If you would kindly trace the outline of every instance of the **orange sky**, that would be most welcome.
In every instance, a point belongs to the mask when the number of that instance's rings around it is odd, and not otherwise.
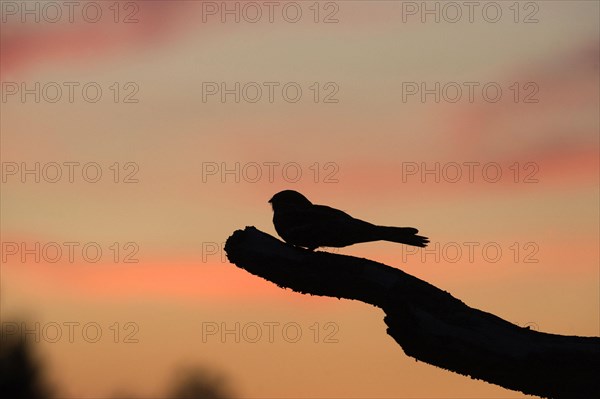
[[[129,346],[106,339],[95,345],[84,342],[37,343],[65,397],[106,397],[119,389],[145,396],[162,393],[176,364],[205,364],[225,372],[241,397],[523,397],[515,393],[413,361],[386,334],[381,311],[359,303],[327,298],[313,298],[283,290],[228,263],[212,245],[223,243],[233,231],[251,225],[275,235],[267,201],[277,190],[296,188],[316,203],[328,204],[378,224],[416,226],[442,248],[456,242],[496,243],[504,253],[495,264],[476,251],[473,263],[464,255],[456,262],[436,262],[391,243],[369,243],[341,249],[341,253],[371,258],[400,268],[447,291],[469,304],[519,324],[534,323],[540,330],[564,334],[599,335],[599,156],[599,78],[598,3],[582,1],[536,2],[538,23],[515,23],[511,9],[502,1],[504,17],[493,25],[476,13],[474,23],[422,22],[412,17],[404,24],[402,2],[320,2],[318,24],[309,3],[299,2],[304,14],[298,23],[290,23],[277,11],[274,22],[224,22],[206,13],[206,2],[139,2],[122,9],[116,24],[106,2],[99,23],[88,23],[77,13],[75,23],[21,22],[18,14],[4,13],[1,28],[1,81],[3,89],[53,82],[78,82],[74,101],[21,101],[19,92],[1,103],[2,206],[2,321],[22,318],[32,322],[96,321],[108,335],[110,324],[131,321],[139,325],[139,343]],[[269,323],[299,322],[306,338],[292,345],[280,337],[273,343],[200,341],[201,323]],[[479,90],[474,102],[401,100],[405,82],[496,82],[504,91],[498,103],[485,102]],[[304,91],[298,103],[285,102],[278,88],[274,102],[201,100],[205,82],[260,82],[296,83]],[[458,183],[421,174],[423,168],[470,163],[499,165],[503,177],[490,183],[477,167],[471,183],[464,168]],[[31,249],[36,244],[79,242],[73,262],[63,256],[55,263],[5,252],[22,243]],[[34,165],[63,164],[63,177],[58,183],[38,182],[6,168]],[[67,180],[65,162],[96,163],[103,173],[99,183],[88,183],[78,168],[72,183]],[[332,321],[339,327],[337,344],[313,343],[311,325]],[[535,103],[513,101],[513,82],[520,82],[522,100],[527,82],[536,84]],[[97,103],[85,102],[79,88],[93,81],[104,93]],[[97,243],[103,254],[98,263],[87,262],[80,249],[87,243]],[[113,102],[115,81],[122,101],[134,86],[136,103]],[[337,103],[323,103],[327,82],[335,85]],[[261,178],[255,182],[243,173],[255,171],[249,164],[260,166]],[[522,261],[534,246],[536,264]],[[136,264],[123,262],[132,249],[134,243]],[[314,101],[314,82],[320,83],[319,103]],[[336,16],[338,23],[322,23],[326,15]],[[218,165],[216,174],[206,174],[208,165]],[[420,167],[415,174],[402,174],[413,165]],[[268,164],[276,165],[270,182]],[[127,14],[138,22],[122,23]],[[130,175],[138,182],[122,183]],[[519,19],[532,10],[522,8]],[[515,262],[514,242],[520,251]]]

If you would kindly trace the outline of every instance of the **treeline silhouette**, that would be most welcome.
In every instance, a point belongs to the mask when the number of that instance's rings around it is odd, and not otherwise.
[[[53,397],[54,391],[46,380],[42,363],[36,358],[30,345],[22,334],[6,334],[5,325],[3,322],[0,337],[0,393],[3,398],[26,399],[44,399]]]
[[[1,398],[18,399],[50,399],[56,397],[64,397],[60,392],[60,388],[49,382],[46,373],[46,365],[39,358],[33,346],[23,334],[6,334],[5,323],[2,323],[0,333],[0,394]],[[182,366],[174,370],[172,382],[163,397],[167,399],[231,399],[235,397],[228,378],[220,372],[201,366]],[[135,399],[139,397],[133,394],[115,396],[115,399]]]

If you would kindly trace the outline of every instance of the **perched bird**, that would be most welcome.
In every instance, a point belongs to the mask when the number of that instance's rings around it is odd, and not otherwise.
[[[326,206],[313,204],[304,196],[298,192],[291,190],[285,190],[276,194],[269,200],[274,212],[273,223],[278,234],[287,243],[313,250],[319,247],[343,247],[357,243],[383,240],[421,247],[425,247],[430,240],[426,237],[416,235],[417,229],[409,227],[393,227],[379,226],[354,218],[343,211]]]

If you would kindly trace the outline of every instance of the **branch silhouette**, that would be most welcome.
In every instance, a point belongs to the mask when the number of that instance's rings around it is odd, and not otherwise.
[[[443,290],[398,269],[366,259],[324,252],[315,252],[291,246],[253,227],[233,232],[226,243],[225,250],[229,260],[238,267],[283,287],[305,294],[358,300],[384,309],[387,332],[402,348],[407,355],[429,364],[527,394],[551,398],[585,398],[600,397],[600,337],[564,336],[539,332],[515,325],[492,314],[472,308]]]

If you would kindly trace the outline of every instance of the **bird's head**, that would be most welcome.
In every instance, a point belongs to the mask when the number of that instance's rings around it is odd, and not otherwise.
[[[313,205],[305,196],[298,192],[293,190],[284,190],[274,195],[268,202],[271,203],[272,207],[274,211],[281,210],[302,206]]]

